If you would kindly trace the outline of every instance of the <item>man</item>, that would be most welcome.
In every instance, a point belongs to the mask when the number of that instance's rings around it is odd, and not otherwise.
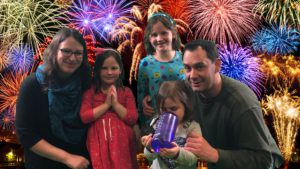
[[[264,121],[260,104],[255,94],[245,85],[235,80],[220,74],[221,63],[215,43],[211,41],[199,40],[195,40],[185,46],[183,57],[183,61],[186,73],[186,84],[189,85],[196,95],[196,113],[195,117],[198,121],[202,130],[203,136],[194,134],[189,137],[184,149],[191,151],[201,159],[207,161],[209,169],[266,169],[278,167],[282,164],[283,160],[282,156]]]

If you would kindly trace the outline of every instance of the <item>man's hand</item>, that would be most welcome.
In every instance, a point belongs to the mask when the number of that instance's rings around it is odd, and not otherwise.
[[[193,153],[202,160],[208,161],[209,162],[216,163],[218,160],[219,156],[218,151],[214,148],[200,135],[195,133],[191,133],[188,137],[185,145],[184,148],[185,149]]]
[[[149,103],[150,103],[151,99],[149,95],[148,95],[143,99],[142,103],[144,115],[148,116],[152,116],[154,114],[154,110],[153,107],[151,107]]]

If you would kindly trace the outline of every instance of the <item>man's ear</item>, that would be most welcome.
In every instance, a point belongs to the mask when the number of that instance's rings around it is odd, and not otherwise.
[[[216,58],[215,63],[215,73],[220,72],[221,66],[221,59],[220,58]]]

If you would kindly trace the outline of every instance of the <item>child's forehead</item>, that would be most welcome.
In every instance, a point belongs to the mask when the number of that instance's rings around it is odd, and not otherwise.
[[[162,21],[158,20],[157,22],[153,23],[153,25],[151,27],[151,33],[153,31],[156,26],[156,29],[164,27],[162,28],[170,30],[172,30],[168,28]]]
[[[180,102],[179,96],[167,96],[169,97],[164,97],[166,98],[162,99],[162,106],[164,106],[168,104],[171,104]]]

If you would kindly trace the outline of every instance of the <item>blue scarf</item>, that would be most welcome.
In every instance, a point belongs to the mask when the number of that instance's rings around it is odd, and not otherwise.
[[[58,138],[68,143],[75,144],[79,143],[84,137],[86,132],[86,128],[81,121],[79,114],[82,98],[82,86],[81,81],[79,76],[74,76],[76,77],[71,77],[72,81],[71,79],[68,83],[63,83],[56,79],[55,78],[48,87],[47,94],[48,94],[49,112],[49,116],[52,133]],[[36,72],[36,76],[38,81],[41,85],[45,85],[44,65],[40,65]]]

